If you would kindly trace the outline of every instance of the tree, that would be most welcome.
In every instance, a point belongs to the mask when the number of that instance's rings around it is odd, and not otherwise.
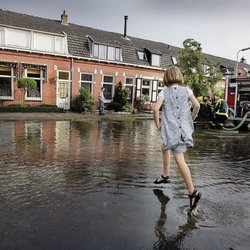
[[[110,104],[110,108],[116,111],[122,111],[124,106],[127,104],[127,91],[123,88],[122,87],[122,83],[120,80],[117,86],[116,86],[112,102]]]
[[[23,77],[19,79],[17,83],[17,87],[21,89],[22,89],[23,93],[23,103],[25,103],[25,97],[27,92],[31,90],[36,88],[37,84],[35,80],[33,78]]]
[[[195,96],[207,95],[208,91],[213,89],[214,85],[221,79],[221,76],[217,74],[218,72],[218,65],[214,66],[212,62],[208,58],[204,58],[202,52],[201,44],[193,39],[186,39],[183,43],[184,48],[179,59],[179,66],[184,76],[185,82],[193,91]],[[205,69],[204,65],[208,65]]]

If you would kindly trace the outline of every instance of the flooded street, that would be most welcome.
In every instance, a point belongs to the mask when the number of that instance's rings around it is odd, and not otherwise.
[[[197,129],[194,135],[195,148],[187,150],[186,159],[192,173],[194,184],[203,194],[195,216],[188,216],[189,201],[184,183],[173,160],[170,172],[171,184],[156,185],[152,183],[162,170],[161,146],[161,138],[152,120],[110,121],[101,120],[89,122],[57,121],[0,121],[0,249],[36,250],[53,249],[93,250],[98,249],[118,250],[125,249],[131,250],[148,249],[199,249],[203,250],[232,249],[245,249],[246,241],[250,242],[250,133],[227,132],[215,130]]]

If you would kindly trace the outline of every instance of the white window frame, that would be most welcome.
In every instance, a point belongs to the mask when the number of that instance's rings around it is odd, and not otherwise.
[[[27,94],[28,94],[26,91],[25,100],[29,101],[27,100],[32,100],[37,101],[37,100],[41,101],[42,99],[42,88],[44,79],[43,74],[43,70],[35,68],[26,68],[25,71],[25,77],[28,77],[27,75],[28,75],[28,71],[29,69],[34,70],[40,71],[40,78],[34,77],[36,78],[30,77],[28,78],[31,78],[35,80],[39,80],[40,82],[40,97],[28,97]]]
[[[151,65],[153,66],[160,67],[161,63],[161,56],[156,54],[151,54]]]
[[[67,99],[69,97],[70,91],[70,86],[71,78],[70,71],[62,70],[58,70],[57,75],[57,93],[60,99]],[[67,84],[67,95],[65,96],[60,96],[59,89],[60,82],[61,83]],[[60,73],[66,73],[68,74],[68,78],[67,79],[59,78]]]
[[[95,58],[104,59],[102,60],[117,61],[122,61],[122,59],[121,48],[113,46],[109,46],[109,45],[93,43],[92,47],[93,49],[92,56]]]
[[[148,89],[148,93],[149,101],[145,101],[146,104],[151,102],[152,94],[152,79],[150,78],[143,78],[142,81],[141,91],[141,95],[145,95],[143,93],[143,89]],[[144,85],[145,80],[146,81],[149,81],[149,85]]]
[[[80,72],[80,88],[84,86],[81,85],[84,83],[90,84],[91,87],[90,90],[91,95],[93,96],[93,92],[94,80],[94,75],[93,73],[85,72]],[[82,79],[82,75],[88,75],[90,76],[91,74],[91,81],[83,80]]]
[[[132,102],[134,97],[135,85],[135,78],[131,77],[126,77],[125,82],[125,90],[127,87],[131,89],[132,88],[131,98],[126,98]],[[127,83],[128,78],[129,79],[132,80],[132,83]]]
[[[112,90],[111,97],[110,99],[108,99],[106,95],[105,97],[105,103],[110,103],[112,101],[114,94],[115,79],[114,75],[110,75],[106,74],[104,75],[103,76],[103,82],[102,80],[104,89],[106,87],[104,86],[110,85],[111,87],[111,92]],[[112,77],[113,81],[112,79],[112,82],[106,82],[104,81],[105,77]],[[105,96],[105,91],[104,94]]]

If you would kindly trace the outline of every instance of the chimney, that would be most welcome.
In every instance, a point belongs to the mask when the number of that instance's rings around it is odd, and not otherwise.
[[[124,38],[127,38],[127,24],[128,16],[124,16]]]
[[[66,10],[64,10],[62,15],[61,16],[61,24],[64,25],[68,25],[68,16],[66,12]]]

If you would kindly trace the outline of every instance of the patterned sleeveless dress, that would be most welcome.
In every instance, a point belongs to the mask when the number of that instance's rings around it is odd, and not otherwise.
[[[162,112],[161,129],[161,136],[163,140],[163,150],[171,149],[173,150],[177,147],[181,145],[186,145],[186,147],[193,147],[193,140],[192,136],[194,129],[188,97],[189,98],[193,93],[192,90],[187,87],[177,85],[173,85],[170,87],[166,87],[160,92],[158,96],[163,102]]]

